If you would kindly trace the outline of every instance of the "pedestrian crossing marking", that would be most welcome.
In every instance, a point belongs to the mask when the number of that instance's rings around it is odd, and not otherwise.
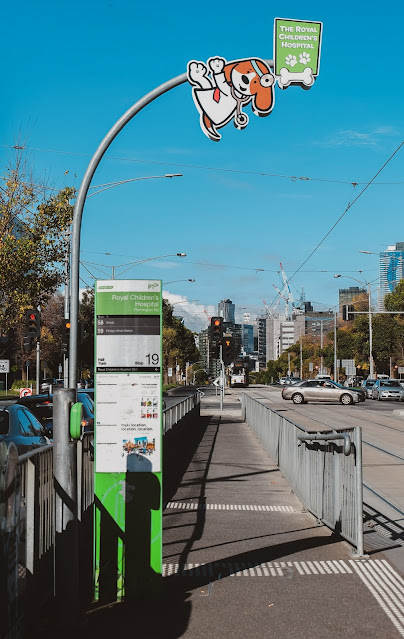
[[[297,512],[293,507],[285,505],[245,505],[223,504],[210,504],[206,503],[183,501],[185,502],[168,502],[165,507],[168,509],[187,510],[219,510],[265,512]]]
[[[250,562],[214,562],[206,564],[200,563],[196,564],[190,563],[181,564],[163,563],[163,577],[169,576],[202,577],[206,576],[207,569],[210,576],[219,575],[233,577],[279,577],[290,576],[294,573],[301,576],[353,574],[353,567],[342,560],[312,561],[308,561],[278,562],[264,562],[259,564],[255,564]],[[380,570],[380,566],[375,561],[369,560],[367,564],[371,565],[373,564]],[[350,560],[350,564],[355,563]]]

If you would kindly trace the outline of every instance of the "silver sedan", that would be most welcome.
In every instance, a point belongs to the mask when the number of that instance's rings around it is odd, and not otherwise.
[[[358,392],[352,389],[346,388],[330,380],[325,381],[317,380],[306,380],[283,389],[282,394],[283,399],[287,400],[291,400],[296,404],[300,404],[310,402],[328,402],[337,401],[345,405],[356,403],[364,400],[364,395],[362,391]]]
[[[404,401],[404,390],[400,384],[399,380],[391,379],[384,380],[377,380],[372,388],[372,399],[381,401],[390,399],[398,401]]]

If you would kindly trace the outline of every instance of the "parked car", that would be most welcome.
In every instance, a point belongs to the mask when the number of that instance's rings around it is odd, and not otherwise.
[[[300,404],[309,402],[326,402],[337,401],[347,405],[360,402],[365,401],[365,392],[348,389],[341,385],[331,380],[312,379],[303,381],[284,388],[282,391],[282,397],[286,400],[291,400],[296,404]]]
[[[49,392],[53,386],[63,386],[63,380],[61,384],[60,384],[56,378],[44,378],[40,384],[40,392],[43,393]]]
[[[0,441],[4,441],[7,445],[12,442],[16,445],[18,454],[21,455],[51,443],[43,427],[40,422],[30,410],[24,406],[17,403],[4,404],[0,406]]]
[[[369,378],[363,381],[362,381],[361,385],[362,391],[363,389],[365,393],[367,398],[371,398],[372,396],[372,388],[376,381],[376,379],[369,379]]]
[[[404,401],[404,388],[400,384],[399,380],[395,379],[377,379],[372,387],[371,392],[371,396],[373,400],[377,400],[381,401],[387,399],[392,399],[398,401]]]
[[[283,386],[285,385],[292,384],[298,381],[301,381],[301,379],[297,377],[289,376],[284,376],[280,378],[279,383],[279,384]]]
[[[94,383],[92,379],[88,378],[89,379],[80,378],[77,382],[77,389],[83,389],[93,387]]]
[[[41,395],[36,395],[20,398],[19,402],[31,410],[45,429],[48,437],[53,438],[53,394],[43,394]],[[89,396],[88,391],[77,391],[77,400],[83,404],[83,420],[82,425],[85,432],[94,430],[94,404],[93,399]]]
[[[53,438],[53,408],[52,395],[46,394],[41,395],[37,395],[27,396],[19,399],[18,403],[28,408],[36,417],[41,423],[46,432],[48,437]]]
[[[80,393],[84,393],[88,395],[94,403],[95,395],[95,390],[92,386],[91,388],[85,388],[80,390]]]

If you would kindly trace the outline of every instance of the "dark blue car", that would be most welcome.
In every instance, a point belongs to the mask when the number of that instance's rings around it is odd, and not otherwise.
[[[46,430],[48,437],[53,438],[53,398],[52,394],[43,394],[41,395],[36,395],[20,398],[19,402],[33,412],[40,421]],[[77,391],[77,401],[83,403],[83,432],[89,432],[94,430],[94,403],[88,392],[88,391]]]
[[[40,422],[31,411],[24,406],[14,403],[0,406],[0,442],[4,441],[7,445],[11,442],[15,443],[19,456],[50,443],[49,439],[46,435],[46,432]]]

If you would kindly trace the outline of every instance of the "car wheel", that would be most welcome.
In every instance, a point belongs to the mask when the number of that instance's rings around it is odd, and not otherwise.
[[[344,393],[341,397],[340,399],[341,403],[345,405],[349,405],[353,403],[353,399],[352,396],[347,393]]]
[[[300,393],[295,393],[294,395],[293,393],[292,399],[293,403],[297,404],[301,404],[304,403],[304,398],[302,394]]]

